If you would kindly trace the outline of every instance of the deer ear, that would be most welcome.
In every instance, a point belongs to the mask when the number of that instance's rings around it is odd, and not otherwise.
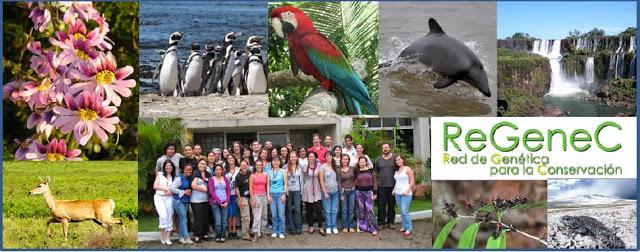
[[[45,181],[42,177],[38,176],[38,178],[40,182],[44,182]]]
[[[45,184],[46,182],[48,184],[51,180],[50,176],[47,176],[45,180]]]

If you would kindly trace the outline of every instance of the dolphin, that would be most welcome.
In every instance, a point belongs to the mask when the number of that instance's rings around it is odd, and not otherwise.
[[[458,40],[447,35],[435,19],[430,18],[428,24],[430,30],[428,34],[414,42],[402,51],[398,58],[405,59],[417,58],[423,64],[429,67],[443,78],[434,83],[434,88],[440,89],[445,88],[455,83],[459,80],[463,80],[477,89],[487,97],[491,96],[488,80],[482,64],[476,55],[466,46]]]

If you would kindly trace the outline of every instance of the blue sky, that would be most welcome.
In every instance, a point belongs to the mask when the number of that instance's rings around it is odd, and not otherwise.
[[[606,34],[616,34],[622,32],[628,27],[636,27],[636,2],[593,2],[583,1],[581,2],[498,2],[497,21],[498,38],[504,38],[512,35],[517,32],[523,32],[528,33],[532,36],[545,39],[562,38],[566,37],[569,31],[576,29],[583,33],[589,31],[595,27],[605,30]]]
[[[550,198],[558,197],[562,196],[565,197],[596,194],[610,196],[614,196],[626,199],[636,199],[636,179],[548,179],[548,192]]]

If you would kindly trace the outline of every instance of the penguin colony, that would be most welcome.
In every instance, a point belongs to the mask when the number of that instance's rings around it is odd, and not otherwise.
[[[161,62],[157,67],[152,77],[159,85],[160,96],[173,96],[177,97],[207,95],[214,93],[225,95],[242,95],[265,94],[267,90],[266,63],[261,44],[262,36],[250,36],[243,49],[234,49],[233,42],[243,34],[236,32],[231,32],[225,35],[222,45],[205,44],[204,53],[201,52],[201,46],[197,43],[191,44],[191,53],[182,67],[177,53],[178,42],[182,39],[184,33],[174,32],[169,38],[169,48],[159,51]]]

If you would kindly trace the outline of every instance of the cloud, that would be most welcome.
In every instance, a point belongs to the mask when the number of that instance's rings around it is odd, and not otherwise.
[[[597,195],[613,196],[626,199],[635,199],[636,197],[637,184],[635,179],[556,179],[552,180],[548,180],[548,190],[550,199],[559,198],[566,198],[584,195]]]

